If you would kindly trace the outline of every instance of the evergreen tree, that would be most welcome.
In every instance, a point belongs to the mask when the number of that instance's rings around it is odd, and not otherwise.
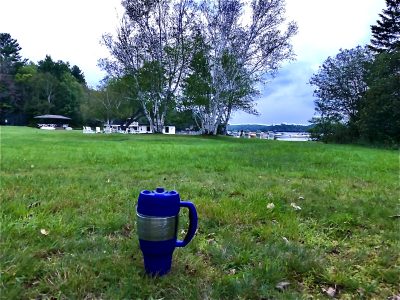
[[[83,73],[78,66],[74,65],[71,69],[71,73],[76,79],[80,84],[85,85],[86,85],[86,81]]]
[[[21,57],[20,52],[21,48],[16,40],[12,38],[10,34],[6,33],[0,33],[0,74],[14,74],[18,67],[22,66],[24,62]]]
[[[373,37],[371,40],[371,45],[368,47],[375,52],[380,53],[387,51],[393,51],[400,47],[400,0],[386,0],[387,8],[383,10],[383,13],[378,15],[382,18],[377,21],[377,25],[371,26],[372,33]]]
[[[69,64],[67,61],[66,63],[60,60],[56,62],[52,60],[51,56],[50,55],[46,55],[45,59],[38,62],[38,68],[39,72],[46,73],[48,73],[55,77],[59,80],[62,80],[64,74],[67,73],[71,73],[70,66],[69,68]]]
[[[0,122],[5,122],[5,119],[9,118],[9,114],[16,114],[20,113],[22,105],[22,100],[14,78],[16,71],[26,62],[21,57],[20,53],[21,48],[16,40],[12,38],[10,34],[6,33],[0,33],[0,116]]]
[[[358,123],[362,137],[369,142],[375,143],[396,144],[400,144],[400,51],[379,54],[374,61],[369,65],[368,70],[367,83],[369,87],[365,94],[362,104],[359,123]]]

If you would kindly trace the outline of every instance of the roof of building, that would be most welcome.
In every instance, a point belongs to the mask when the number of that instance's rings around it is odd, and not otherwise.
[[[72,119],[64,116],[58,115],[53,115],[47,114],[45,115],[36,116],[33,118],[42,119],[59,119],[70,120]]]

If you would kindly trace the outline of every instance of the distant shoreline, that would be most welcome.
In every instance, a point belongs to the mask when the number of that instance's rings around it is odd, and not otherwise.
[[[227,128],[228,131],[241,131],[241,130],[245,131],[258,132],[256,131],[263,132],[267,132],[271,131],[276,132],[308,132],[313,126],[314,125],[310,125],[288,124],[264,125],[258,124],[239,124],[235,125],[228,125]]]

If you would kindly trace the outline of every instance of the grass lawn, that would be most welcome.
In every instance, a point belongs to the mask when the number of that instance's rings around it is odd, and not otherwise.
[[[83,134],[79,131],[49,131],[18,127],[1,127],[1,264],[0,299],[271,299],[328,298],[328,292],[342,299],[382,299],[399,294],[400,263],[399,226],[399,151],[341,145],[327,145],[310,142],[289,142],[211,137]],[[179,191],[182,200],[190,199],[198,207],[199,229],[194,239],[187,247],[175,250],[171,274],[160,278],[150,278],[145,275],[135,230],[135,205],[139,192],[144,189],[154,189],[159,186]],[[186,212],[181,215],[180,227],[186,228],[187,217]],[[275,287],[284,281],[290,283],[284,290]]]

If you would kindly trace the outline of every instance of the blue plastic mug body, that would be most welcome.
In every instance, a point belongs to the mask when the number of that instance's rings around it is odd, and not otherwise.
[[[145,270],[150,276],[160,276],[164,275],[170,271],[172,262],[172,257],[175,247],[183,247],[187,245],[194,236],[197,228],[197,213],[194,205],[190,202],[181,201],[179,194],[175,191],[166,191],[162,188],[158,188],[154,191],[143,190],[139,195],[137,209],[137,231],[141,250],[143,254]],[[188,232],[183,241],[177,240],[177,235],[179,212],[181,207],[185,207],[189,209],[189,218],[190,222]]]

